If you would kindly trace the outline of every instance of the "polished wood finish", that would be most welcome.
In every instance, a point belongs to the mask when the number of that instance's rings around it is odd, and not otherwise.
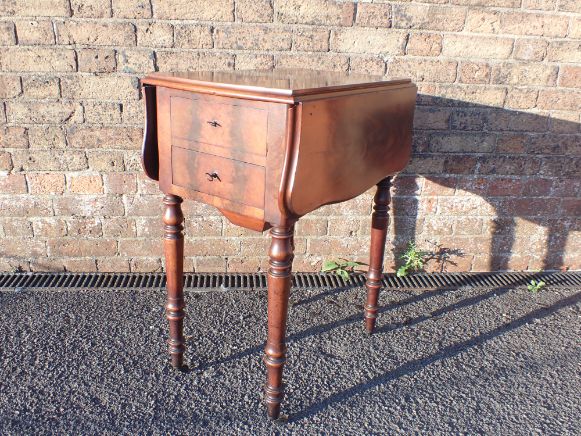
[[[366,326],[371,332],[375,322],[386,235],[390,177],[405,167],[411,152],[411,130],[417,88],[407,79],[393,79],[316,71],[276,71],[157,73],[148,76],[142,80],[146,109],[146,124],[142,155],[145,174],[156,180],[165,196],[166,261],[168,270],[168,317],[170,321],[170,352],[175,366],[181,366],[184,346],[182,332],[184,309],[181,281],[183,248],[181,198],[191,199],[215,206],[234,224],[258,231],[271,230],[268,279],[268,334],[264,360],[267,368],[266,399],[269,417],[279,416],[283,396],[282,369],[286,358],[285,337],[294,245],[293,232],[295,222],[304,215],[324,205],[344,201],[361,194],[374,185],[378,184],[373,217],[370,266],[367,282],[368,297],[365,313]]]
[[[265,397],[268,413],[271,418],[278,418],[280,411],[280,407],[284,393],[282,378],[283,367],[286,361],[286,346],[285,342],[289,295],[292,275],[291,275],[294,245],[293,240],[293,227],[291,223],[282,226],[272,227],[271,232],[271,244],[269,252],[269,266],[267,278],[268,282],[268,333],[264,359],[267,369],[267,382],[265,388]]]
[[[374,199],[374,203],[372,217],[370,253],[370,258],[366,281],[367,297],[364,314],[366,328],[369,333],[374,331],[377,315],[377,304],[383,276],[383,264],[389,216],[391,177],[387,177],[377,184],[377,189]]]
[[[183,356],[185,349],[185,341],[183,331],[183,321],[185,317],[185,302],[183,292],[183,257],[184,247],[183,224],[184,218],[181,208],[182,198],[169,194],[164,196],[163,202],[166,208],[163,215],[164,231],[164,251],[166,263],[167,294],[166,315],[169,322],[169,337],[168,341],[172,367],[183,368]]]

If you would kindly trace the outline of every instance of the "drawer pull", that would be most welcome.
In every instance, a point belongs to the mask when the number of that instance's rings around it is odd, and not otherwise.
[[[207,123],[214,127],[221,127],[221,125],[218,121],[214,120],[210,121],[207,121]]]
[[[221,182],[221,180],[217,172],[215,171],[214,171],[210,173],[205,173],[208,177],[207,176],[207,180],[211,182],[212,181],[215,179],[216,179]]]

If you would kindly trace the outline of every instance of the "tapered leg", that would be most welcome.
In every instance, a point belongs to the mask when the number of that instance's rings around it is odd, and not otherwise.
[[[391,177],[387,177],[377,184],[377,190],[374,199],[374,211],[372,215],[372,223],[369,267],[366,281],[367,295],[367,301],[364,313],[366,328],[369,333],[373,332],[375,326],[377,314],[377,306],[382,277],[384,255],[389,217],[388,215],[390,198]]]
[[[182,198],[172,195],[165,195],[163,201],[165,208],[163,217],[164,229],[164,251],[166,263],[167,293],[166,316],[169,322],[169,337],[168,341],[171,358],[172,366],[178,368],[183,368],[183,354],[185,350],[185,341],[183,331],[183,322],[185,315],[185,304],[183,292],[183,257],[184,247],[183,224],[184,218],[181,208]]]
[[[267,368],[267,380],[265,388],[265,396],[268,412],[268,416],[274,419],[278,418],[283,395],[282,373],[284,364],[286,360],[286,348],[285,341],[289,294],[291,285],[291,275],[293,255],[293,226],[284,226],[271,228],[271,246],[269,251],[268,290],[268,336],[265,351],[264,361]]]

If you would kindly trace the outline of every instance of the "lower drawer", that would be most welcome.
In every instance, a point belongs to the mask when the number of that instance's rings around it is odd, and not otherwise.
[[[178,186],[246,205],[261,209],[264,209],[265,179],[265,168],[255,165],[205,153],[172,146],[172,183]]]

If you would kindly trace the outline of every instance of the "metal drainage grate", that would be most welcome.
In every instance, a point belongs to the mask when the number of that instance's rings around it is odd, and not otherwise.
[[[384,274],[383,285],[386,289],[413,289],[420,290],[443,289],[453,289],[462,287],[491,288],[512,288],[527,285],[531,279],[542,280],[550,287],[581,287],[581,272],[543,272],[539,273],[508,272],[504,273],[421,273],[399,278],[393,273]],[[160,273],[0,273],[0,288],[41,288],[90,289],[104,288],[123,289],[159,289],[165,287],[165,274]],[[262,273],[249,273],[245,274],[231,273],[184,273],[184,289],[201,291],[216,290],[265,290],[267,285],[266,275]],[[365,274],[353,274],[348,282],[334,274],[316,273],[294,273],[293,278],[293,287],[301,289],[318,288],[326,289],[359,287],[365,284]]]

